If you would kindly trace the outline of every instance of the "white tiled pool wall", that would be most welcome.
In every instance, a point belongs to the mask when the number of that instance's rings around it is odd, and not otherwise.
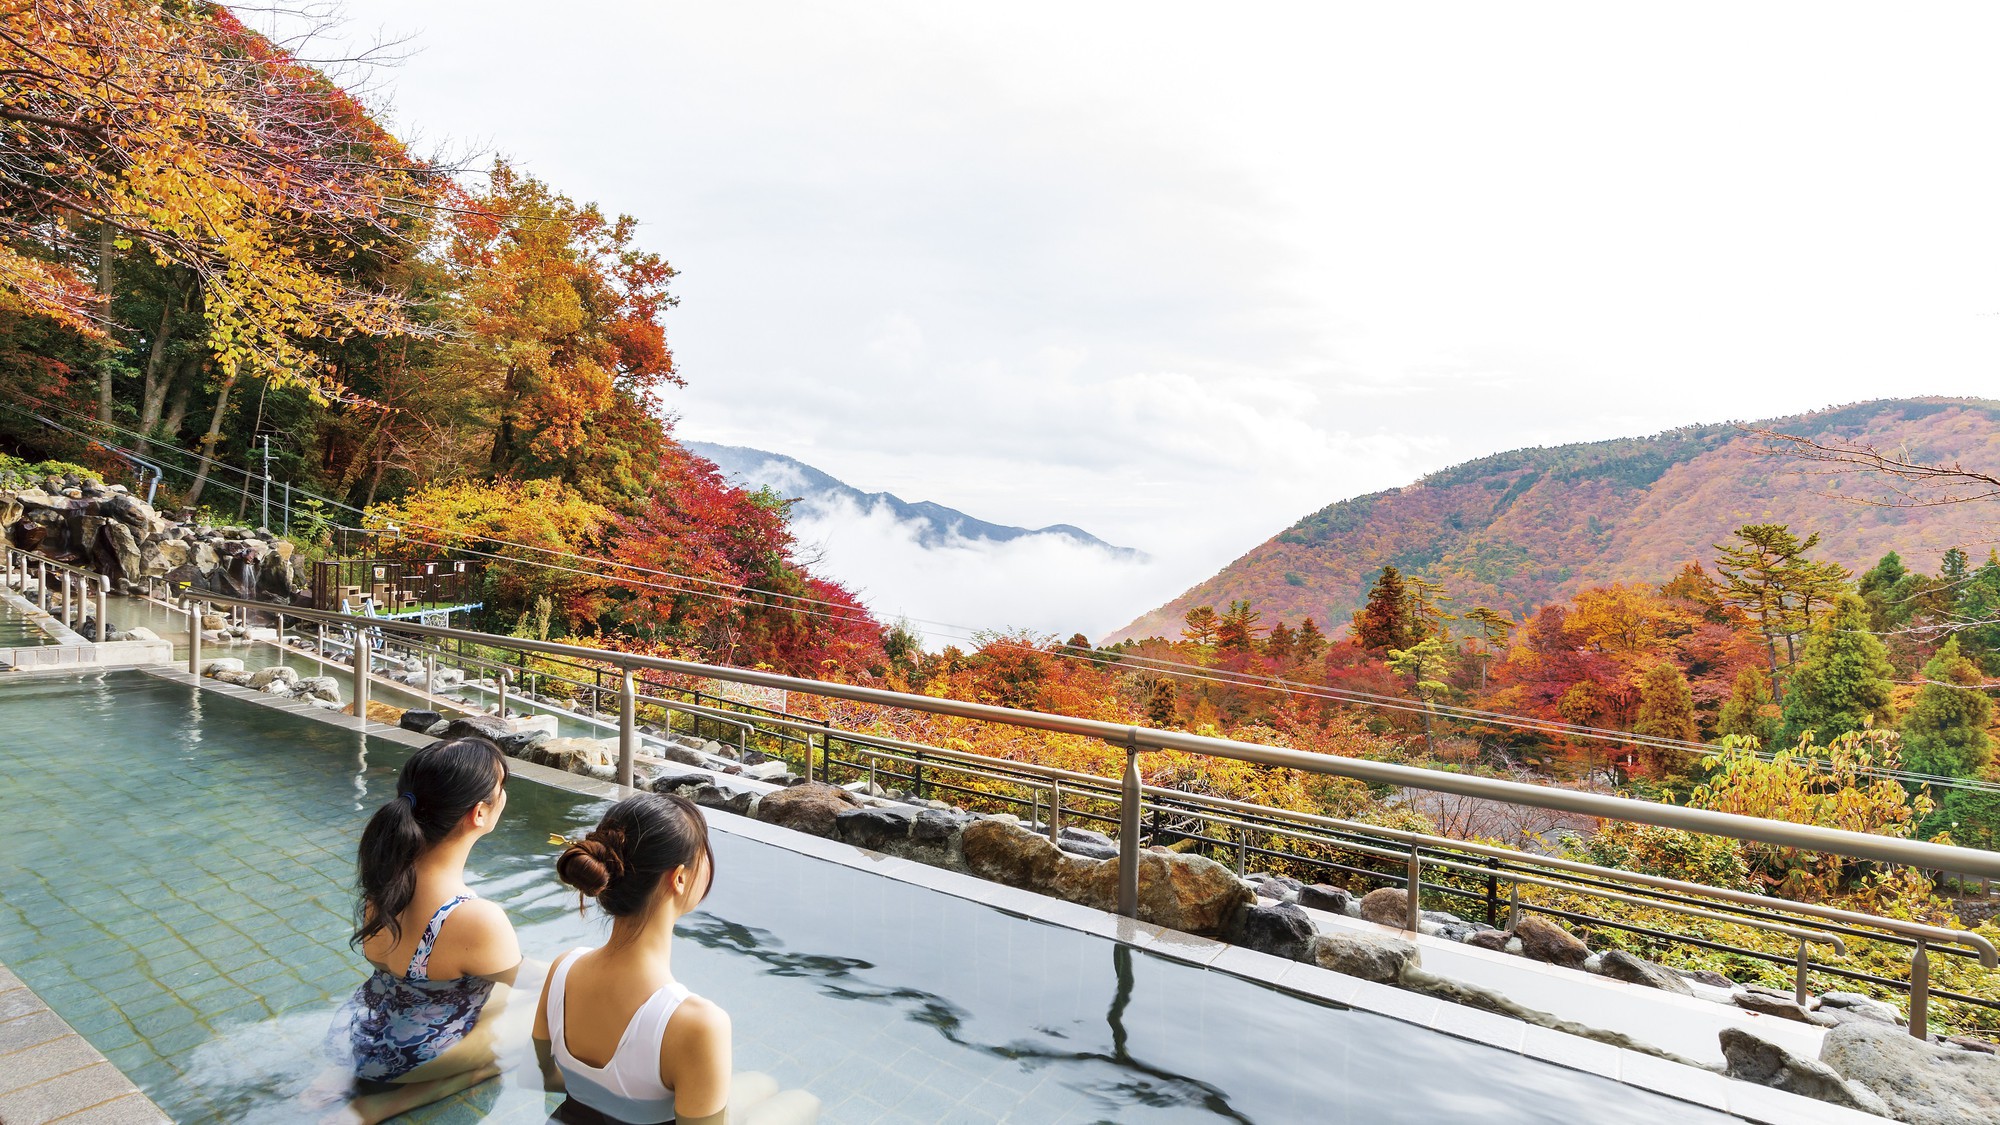
[[[1881,1118],[1750,1083],[1730,1080],[1717,1073],[1326,970],[980,879],[712,809],[705,811],[716,830],[982,904],[1048,924],[1122,942],[1154,954],[1236,976],[1303,997],[1375,1013],[1563,1067],[1578,1070],[1769,1125],[1880,1125]],[[148,673],[414,747],[435,741],[421,734],[168,668],[148,667]],[[513,759],[509,766],[517,776],[593,798],[616,799],[636,792],[611,783]],[[779,786],[728,776],[730,786],[769,792]]]

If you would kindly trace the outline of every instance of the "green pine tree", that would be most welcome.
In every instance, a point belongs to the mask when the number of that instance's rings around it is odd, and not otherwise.
[[[1717,736],[1748,736],[1768,747],[1780,732],[1780,722],[1771,705],[1772,697],[1770,682],[1762,668],[1748,666],[1740,672],[1729,696],[1719,711],[1716,728]]]
[[[1869,629],[1869,609],[1857,594],[1843,594],[1807,639],[1800,660],[1787,685],[1781,738],[1789,744],[1808,731],[1817,732],[1817,741],[1822,745],[1843,734],[1892,721],[1891,683],[1894,673],[1884,645]]]
[[[1992,717],[1992,702],[1976,687],[1983,679],[1977,667],[1961,654],[1957,637],[1947,641],[1922,669],[1925,682],[1902,724],[1905,766],[1915,772],[1950,777],[1974,777],[1990,757],[1990,741],[1985,729]]]

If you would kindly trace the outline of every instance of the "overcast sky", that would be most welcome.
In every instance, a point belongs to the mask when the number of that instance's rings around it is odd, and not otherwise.
[[[568,193],[641,218],[642,241],[681,271],[667,331],[689,387],[673,396],[682,435],[788,453],[857,485],[1025,526],[1069,522],[1156,560],[1093,598],[1104,632],[1178,592],[1310,510],[1471,457],[1522,445],[1620,436],[1903,394],[2000,394],[1999,6],[1374,4],[567,3],[349,0],[349,35],[411,35],[415,54],[385,81],[398,131],[438,144],[504,154]],[[1007,597],[911,606],[871,589],[878,608],[982,626],[1041,623],[1023,606],[1064,579],[1045,559],[1028,572],[983,573],[967,585],[1014,584]]]

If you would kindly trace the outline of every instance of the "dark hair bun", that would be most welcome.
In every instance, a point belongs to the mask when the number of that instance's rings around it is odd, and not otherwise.
[[[598,897],[625,871],[626,866],[622,857],[623,833],[616,829],[599,829],[591,832],[583,841],[570,845],[557,859],[557,872],[560,879],[589,897]]]

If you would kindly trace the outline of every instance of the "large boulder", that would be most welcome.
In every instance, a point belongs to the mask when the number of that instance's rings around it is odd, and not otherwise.
[[[476,737],[499,744],[501,738],[511,733],[503,720],[490,716],[468,716],[451,721],[439,735],[440,739],[449,740]]]
[[[1893,1005],[1861,994],[1841,991],[1831,991],[1819,996],[1818,1014],[1838,1022],[1845,1022],[1852,1019],[1867,1019],[1894,1026],[1903,1026],[1903,1014]]]
[[[1684,995],[1693,995],[1693,990],[1684,979],[1670,970],[1632,955],[1622,950],[1613,949],[1602,953],[1597,971],[1609,978]]]
[[[250,674],[248,686],[262,690],[274,683],[296,684],[299,679],[298,675],[292,668],[282,665],[273,665]]]
[[[784,789],[765,795],[758,803],[757,818],[766,822],[823,837],[832,837],[838,815],[860,806],[858,798],[840,787],[820,782],[812,782]]]
[[[1245,908],[1232,920],[1224,936],[1231,943],[1290,960],[1306,960],[1310,955],[1310,946],[1316,930],[1306,912],[1296,904],[1281,902],[1267,905],[1260,903]]]
[[[1119,896],[1119,870],[1116,860],[1099,861],[1066,854],[1043,837],[1003,820],[986,818],[967,825],[961,834],[964,863],[968,869],[984,878],[1104,910],[1117,909]],[[1137,874],[1140,919],[1187,933],[1214,934],[1222,932],[1239,910],[1254,903],[1252,889],[1227,867],[1201,856],[1150,850],[1140,853]]]
[[[1825,1034],[1819,1058],[1851,1083],[1861,1083],[1887,1104],[1887,1115],[1910,1125],[1987,1125],[2000,1120],[2000,1056],[1931,1045],[1897,1028],[1871,1021],[1858,1020],[1837,1025]]]
[[[1520,940],[1523,954],[1532,959],[1571,968],[1581,968],[1589,956],[1589,950],[1581,941],[1556,924],[1534,915],[1526,915],[1521,918],[1514,928],[1514,936]]]
[[[442,715],[434,711],[413,709],[405,711],[398,724],[406,730],[422,733],[443,719]]]
[[[1816,1018],[1813,1012],[1798,1003],[1791,995],[1751,985],[1735,990],[1731,998],[1736,1005],[1746,1010],[1804,1023],[1819,1024],[1832,1024],[1833,1020]]]
[[[145,575],[162,577],[187,565],[189,557],[187,545],[179,540],[161,539],[146,543],[142,549],[142,571]]]
[[[204,674],[212,677],[227,673],[242,674],[246,668],[242,658],[225,657],[208,660],[204,664],[202,670]]]
[[[546,730],[538,727],[523,729],[506,729],[491,739],[509,757],[525,757],[533,750],[552,740],[552,735]]]
[[[713,783],[710,774],[686,772],[688,773],[663,773],[651,779],[649,786],[654,793],[677,794],[690,797],[702,787]]]
[[[1888,1110],[1882,1099],[1866,1087],[1846,1080],[1830,1066],[1818,1060],[1796,1056],[1782,1047],[1741,1028],[1728,1027],[1720,1030],[1719,1037],[1729,1077],[1762,1085],[1873,1114],[1887,1115]]]
[[[979,819],[968,824],[961,830],[964,862],[971,873],[994,882],[1047,894],[1059,881],[1074,882],[1082,879],[1082,873],[1102,862],[1067,855],[1043,837],[1027,832],[1012,824],[992,819]]]
[[[1319,934],[1311,939],[1309,949],[1310,959],[1321,967],[1350,976],[1380,983],[1392,983],[1400,977],[1406,968],[1413,968],[1420,963],[1419,949],[1412,943],[1399,938],[1370,933],[1333,932]]]
[[[903,808],[858,808],[838,813],[835,818],[834,836],[844,842],[877,851],[885,851],[908,838],[916,814],[914,810]]]
[[[1321,910],[1337,914],[1347,914],[1354,897],[1345,889],[1323,884],[1311,884],[1299,887],[1295,901],[1302,907]]]
[[[529,734],[535,736],[519,743],[501,743],[503,752],[507,752],[510,744],[522,746],[518,756],[524,760],[572,773],[584,774],[601,767],[615,767],[615,760],[598,739],[566,737],[552,738],[538,730],[531,732],[510,732],[503,737],[512,740],[522,739]]]
[[[339,681],[333,677],[326,676],[302,678],[293,688],[298,696],[339,704],[342,698]]]
[[[699,806],[742,816],[752,816],[761,803],[755,793],[748,791],[741,791],[712,784],[703,786],[694,793],[693,799]]]
[[[115,580],[121,590],[142,579],[144,572],[143,553],[132,528],[120,522],[106,522],[98,533],[99,551],[99,569]]]
[[[1385,887],[1370,892],[1361,899],[1359,909],[1362,918],[1375,923],[1402,929],[1408,926],[1408,897],[1405,891],[1399,888]]]
[[[128,493],[112,493],[97,502],[97,509],[99,513],[140,534],[145,534],[153,531],[159,521],[151,506]]]
[[[1068,853],[1094,859],[1108,859],[1117,856],[1119,851],[1117,843],[1108,836],[1092,830],[1068,826],[1059,829],[1057,844],[1060,849]]]

